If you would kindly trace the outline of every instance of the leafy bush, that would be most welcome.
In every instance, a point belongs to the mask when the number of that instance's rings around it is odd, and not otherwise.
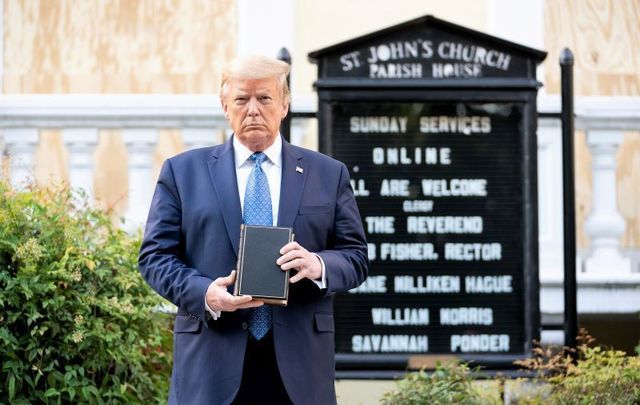
[[[0,403],[7,400],[11,403],[139,403],[166,402],[171,360],[170,355],[171,335],[167,319],[152,312],[162,302],[141,278],[137,270],[137,256],[140,240],[112,226],[108,215],[89,206],[85,198],[65,188],[54,190],[28,189],[17,192],[0,179],[0,380]]]
[[[535,357],[519,363],[529,369],[538,372],[540,379],[548,383],[551,388],[549,395],[539,395],[522,402],[534,404],[640,404],[640,356],[626,356],[623,351],[608,350],[601,347],[590,347],[594,340],[583,331],[581,337],[582,342],[575,350],[567,349],[554,353],[548,349],[536,348],[534,351]]]
[[[397,389],[384,395],[382,402],[387,405],[450,404],[492,404],[503,403],[500,397],[504,396],[504,403],[538,405],[594,405],[640,404],[640,356],[626,356],[624,352],[606,349],[602,347],[594,346],[594,339],[582,330],[577,349],[535,346],[532,358],[515,362],[527,370],[535,378],[509,382],[505,386],[504,381],[496,381],[497,385],[483,389],[473,379],[477,373],[469,369],[467,365],[439,365],[431,375],[423,371],[408,374],[397,383]]]
[[[576,365],[569,368],[566,376],[549,379],[554,387],[549,401],[556,404],[640,404],[640,357],[627,357],[623,351],[605,350],[601,347],[587,348],[581,350],[581,358]]]
[[[430,374],[422,370],[418,372],[410,373],[397,383],[397,390],[385,393],[382,400],[382,404],[389,405],[457,404],[482,405],[500,403],[498,398],[489,396],[473,383],[473,374],[466,364],[442,364],[438,363],[435,370]]]

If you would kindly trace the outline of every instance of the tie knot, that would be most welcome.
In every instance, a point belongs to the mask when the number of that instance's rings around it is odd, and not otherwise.
[[[253,159],[257,166],[261,166],[262,163],[266,160],[267,156],[262,152],[256,152],[251,155],[251,159]]]

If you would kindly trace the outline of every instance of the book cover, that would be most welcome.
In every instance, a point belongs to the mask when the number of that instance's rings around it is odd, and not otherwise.
[[[247,225],[243,224],[241,227],[236,279],[234,291],[234,295],[250,295],[256,299],[262,300],[266,303],[287,306],[289,283],[289,271],[284,271],[276,264],[276,260],[281,256],[279,252],[282,247],[293,240],[293,232],[292,228]]]

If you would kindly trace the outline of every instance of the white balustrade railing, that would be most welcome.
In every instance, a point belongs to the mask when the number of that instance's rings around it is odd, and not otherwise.
[[[640,131],[640,97],[583,97],[577,99],[575,109],[576,120],[575,124],[576,130],[583,130],[586,134],[587,144],[592,156],[592,211],[585,225],[587,234],[591,237],[592,242],[590,258],[605,256],[609,258],[619,257],[619,240],[624,233],[625,225],[623,218],[617,211],[616,174],[616,155],[623,139],[624,131]],[[543,119],[539,121],[539,131],[538,135],[539,147],[549,142],[560,142],[560,123],[556,120]],[[546,97],[539,104],[539,109],[546,112],[559,110],[560,100],[556,97]],[[554,168],[555,173],[561,172],[561,155],[557,154],[553,160],[558,163]],[[561,142],[549,150],[561,153]],[[546,132],[551,128],[552,140],[545,141]],[[588,258],[584,269],[588,272],[591,268]],[[544,156],[538,163],[544,165]],[[558,185],[553,191],[561,191]],[[549,181],[543,176],[541,182]],[[539,186],[539,190],[545,190],[544,186]]]
[[[625,131],[640,131],[640,100],[636,98],[619,98],[614,105],[603,98],[597,98],[582,106],[578,112],[577,127],[585,130],[587,143],[592,155],[592,166],[593,188],[592,211],[585,224],[585,231],[591,238],[591,251],[585,262],[585,273],[595,278],[602,277],[609,279],[618,274],[624,278],[632,271],[631,260],[620,253],[620,240],[625,231],[625,221],[618,211],[616,183],[616,158]]]
[[[64,145],[68,151],[69,183],[74,187],[80,187],[92,195],[96,167],[94,154],[99,141],[100,130],[117,130],[121,135],[128,157],[128,178],[127,209],[124,215],[126,226],[131,229],[142,225],[148,210],[154,182],[154,152],[158,142],[160,130],[178,130],[181,137],[180,141],[185,150],[213,145],[225,139],[230,133],[217,95],[2,95],[0,99],[0,126],[3,154],[10,157],[10,170],[11,182],[16,185],[34,178],[34,154],[40,138],[40,130],[61,129]],[[304,143],[304,124],[295,120],[292,126],[292,132],[295,136],[294,143]],[[302,110],[309,112],[312,108],[302,106]]]
[[[640,131],[640,97],[582,97],[575,100],[576,130],[585,131],[587,144],[592,158],[591,172],[592,176],[591,211],[585,222],[585,232],[590,238],[590,245],[586,250],[579,252],[577,263],[578,299],[578,312],[592,314],[615,313],[637,313],[640,309],[640,270],[638,262],[638,248],[621,251],[620,240],[625,231],[625,223],[617,208],[616,172],[617,164],[616,156],[626,131]],[[538,135],[540,260],[540,277],[541,283],[540,306],[542,313],[552,316],[562,314],[564,306],[563,291],[563,241],[562,194],[561,129],[558,120],[540,119]],[[539,111],[556,112],[560,110],[560,99],[556,97],[539,98]],[[632,168],[634,172],[640,171],[640,167]],[[635,256],[635,263],[629,255]]]
[[[4,128],[23,128],[27,127],[46,128],[84,128],[89,127],[108,128],[212,128],[225,126],[225,120],[221,110],[219,98],[215,95],[162,95],[0,95],[0,126]]]
[[[125,217],[129,226],[140,226],[145,219],[154,182],[154,154],[161,131],[179,130],[184,149],[208,146],[222,141],[230,133],[216,95],[1,95],[0,100],[0,145],[12,158],[10,162],[11,181],[16,184],[33,175],[34,156],[41,130],[58,129],[62,131],[64,143],[69,155],[69,179],[72,186],[82,187],[91,192],[95,175],[94,154],[103,130],[119,130],[128,155],[128,206]],[[609,279],[640,286],[640,273],[636,264],[620,250],[620,239],[625,229],[625,223],[617,210],[615,185],[616,155],[624,131],[640,131],[640,98],[620,97],[599,98],[585,97],[576,99],[576,129],[584,130],[593,159],[593,209],[584,226],[592,242],[588,252],[580,254],[579,277],[592,276],[586,283]],[[562,280],[562,216],[561,143],[560,124],[558,120],[540,119],[538,137],[539,220],[540,238],[540,274],[543,285],[558,285]],[[305,120],[293,120],[291,138],[294,144],[313,145]],[[539,111],[559,111],[559,97],[544,96],[539,99]],[[293,104],[294,111],[315,111],[314,100],[305,99],[303,103]],[[561,300],[549,299],[554,307],[561,305]],[[542,295],[543,312],[546,298]]]

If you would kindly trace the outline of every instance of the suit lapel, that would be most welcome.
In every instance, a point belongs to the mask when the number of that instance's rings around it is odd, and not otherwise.
[[[283,141],[282,148],[282,170],[278,220],[277,222],[278,226],[289,227],[293,227],[294,222],[301,202],[304,186],[308,172],[304,161],[299,151],[288,143]]]
[[[216,148],[212,153],[207,162],[210,176],[216,193],[227,232],[231,243],[237,256],[240,233],[240,226],[242,222],[242,217],[238,190],[233,148],[231,138],[220,148]]]

